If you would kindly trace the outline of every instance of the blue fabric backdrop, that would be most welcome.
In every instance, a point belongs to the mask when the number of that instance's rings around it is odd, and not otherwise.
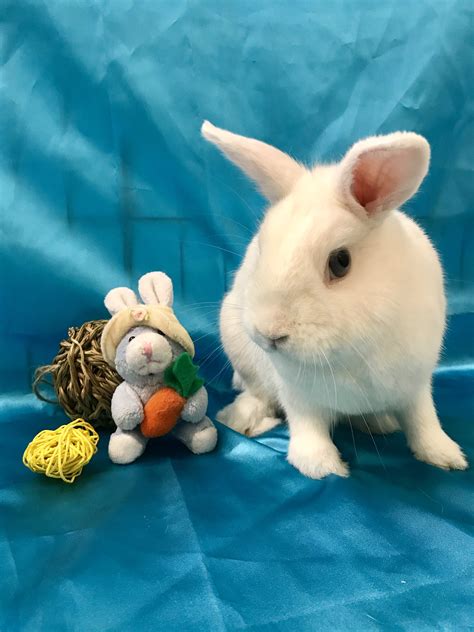
[[[0,463],[0,627],[1,631],[256,630],[461,630],[474,625],[473,472],[444,473],[414,461],[401,436],[374,438],[380,457],[369,437],[338,432],[335,439],[352,468],[350,480],[307,481],[286,463],[287,432],[281,428],[255,441],[222,428],[217,452],[197,459],[171,441],[156,442],[140,462],[125,468],[108,463],[105,436],[96,457],[73,487],[32,474],[21,465],[21,452],[37,430],[58,425],[65,417],[28,394],[33,368],[52,359],[69,325],[104,316],[103,295],[115,284],[134,284],[139,275],[153,269],[165,269],[175,280],[178,314],[197,340],[198,355],[211,388],[211,412],[230,398],[230,373],[219,350],[216,323],[219,301],[263,210],[263,201],[240,175],[198,136],[201,119],[268,141],[304,160],[338,158],[356,138],[405,128],[425,134],[433,146],[432,169],[423,189],[406,208],[426,229],[441,252],[446,271],[451,316],[443,360],[435,381],[436,399],[444,425],[474,460],[474,344],[473,3],[469,0],[337,0],[174,0],[149,1],[117,0],[1,0],[0,5],[0,273],[0,418],[3,454]]]

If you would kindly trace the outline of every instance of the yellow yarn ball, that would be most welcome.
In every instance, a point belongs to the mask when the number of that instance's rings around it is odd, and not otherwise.
[[[51,478],[60,478],[67,483],[72,483],[81,473],[83,468],[91,459],[97,451],[97,444],[99,440],[99,436],[92,426],[82,419],[77,419],[69,423],[61,426],[55,430],[45,430],[36,435],[27,447],[23,455],[23,464],[35,473],[42,473]]]

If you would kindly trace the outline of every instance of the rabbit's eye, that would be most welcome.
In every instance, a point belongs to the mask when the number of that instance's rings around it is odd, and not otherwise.
[[[156,333],[157,333],[162,336],[166,335],[164,333],[164,332],[158,329],[157,328]]]
[[[128,340],[128,342],[130,342],[135,339],[135,336],[130,336]]]
[[[328,266],[330,278],[332,280],[344,277],[349,272],[351,263],[351,257],[349,251],[344,248],[335,251],[330,254],[328,261]]]

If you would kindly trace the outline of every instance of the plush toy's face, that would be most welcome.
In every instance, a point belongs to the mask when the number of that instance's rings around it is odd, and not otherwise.
[[[163,333],[148,327],[135,327],[126,334],[117,347],[115,362],[117,371],[122,378],[128,382],[139,385],[158,384],[162,382],[165,370],[183,350],[177,343],[168,339]]]

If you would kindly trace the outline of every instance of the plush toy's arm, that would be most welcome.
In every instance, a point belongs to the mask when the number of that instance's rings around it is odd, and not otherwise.
[[[136,393],[126,382],[122,382],[116,389],[113,395],[111,403],[111,409],[112,417],[117,427],[123,430],[132,430],[142,422],[144,415],[143,406],[141,401]]]
[[[207,412],[208,400],[208,395],[205,387],[201,387],[198,391],[187,400],[185,405],[181,414],[181,418],[185,421],[193,423],[197,423],[201,421]]]

